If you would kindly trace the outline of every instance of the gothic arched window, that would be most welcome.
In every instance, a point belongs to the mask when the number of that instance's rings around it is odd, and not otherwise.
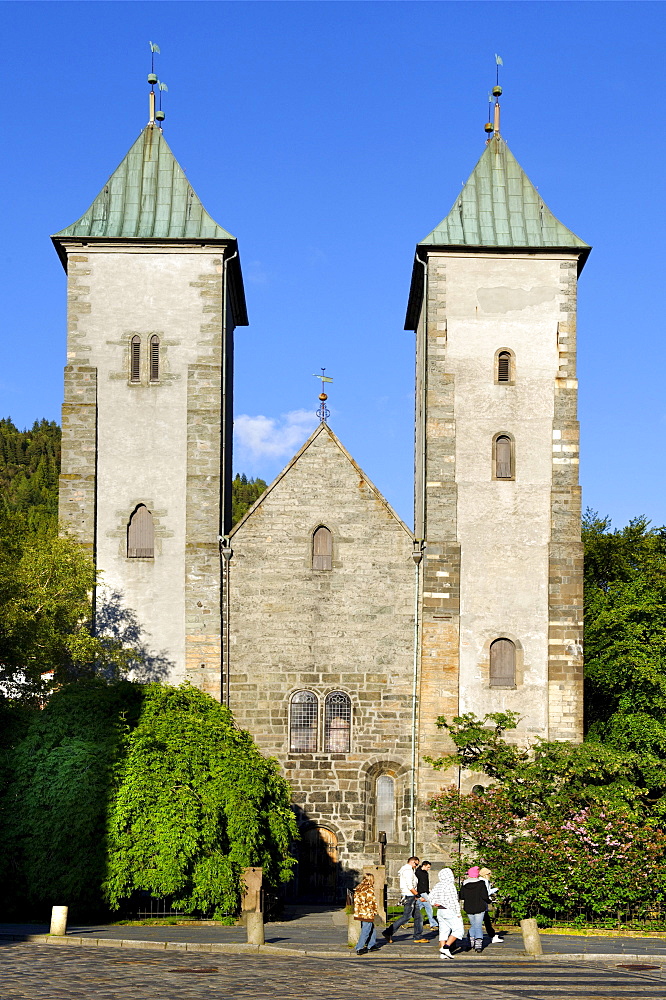
[[[149,378],[151,382],[157,382],[160,378],[160,340],[157,335],[153,335],[150,340],[149,373]]]
[[[292,696],[290,706],[290,751],[297,753],[317,751],[318,709],[318,700],[314,693],[307,691],[299,691]]]
[[[512,439],[507,435],[498,435],[494,442],[494,479],[514,479],[514,452]]]
[[[516,672],[516,648],[514,643],[506,638],[498,638],[490,645],[490,687],[514,687]]]
[[[138,505],[130,518],[127,530],[127,558],[154,558],[154,531],[153,516],[145,505]]]
[[[324,526],[319,526],[315,531],[313,535],[312,548],[312,568],[316,570],[332,570],[332,535],[329,529]]]
[[[375,836],[378,840],[379,833],[384,832],[388,842],[394,842],[396,838],[395,823],[395,778],[387,774],[382,774],[377,777],[375,787],[376,809]]]
[[[346,753],[350,751],[351,701],[347,694],[338,691],[328,695],[325,702],[325,728],[324,751],[334,753]]]
[[[130,371],[129,376],[131,382],[140,382],[141,374],[140,366],[141,344],[140,337],[135,335],[130,342]]]

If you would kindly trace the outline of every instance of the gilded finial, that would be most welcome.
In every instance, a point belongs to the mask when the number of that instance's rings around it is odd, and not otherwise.
[[[489,95],[489,104],[491,104],[494,97],[493,117],[493,121],[488,120],[484,127],[489,142],[493,134],[498,138],[500,135],[500,107],[499,98],[502,93],[502,89],[499,83],[499,67],[504,64],[502,58],[497,54],[495,54],[496,70],[496,83],[492,90],[492,95]]]
[[[324,375],[326,368],[321,368],[321,375],[313,373],[313,377],[319,378],[321,381],[321,391],[319,395],[320,404],[316,412],[320,420],[320,422],[325,423],[330,415],[330,412],[326,406],[326,402],[328,397],[325,391],[325,387],[324,383],[329,383],[333,382],[333,379]]]

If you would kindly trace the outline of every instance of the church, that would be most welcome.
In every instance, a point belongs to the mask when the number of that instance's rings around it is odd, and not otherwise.
[[[85,214],[51,238],[67,274],[68,313],[60,500],[61,525],[89,551],[102,578],[94,599],[100,623],[113,596],[135,615],[151,648],[163,655],[165,682],[191,682],[226,705],[289,779],[301,834],[294,897],[334,902],[361,867],[385,859],[392,874],[410,853],[438,862],[446,857],[427,803],[443,784],[455,782],[466,792],[481,780],[478,775],[437,773],[423,759],[446,751],[436,717],[511,710],[521,715],[517,739],[582,740],[582,575],[576,361],[576,282],[591,249],[552,214],[501,136],[498,87],[494,115],[480,159],[444,219],[415,247],[404,328],[415,336],[415,529],[403,523],[324,419],[298,452],[237,525],[231,523],[234,328],[249,324],[237,240],[207,213],[167,144],[152,102],[150,120]]]

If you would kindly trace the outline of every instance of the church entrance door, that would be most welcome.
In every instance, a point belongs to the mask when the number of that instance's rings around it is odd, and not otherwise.
[[[338,844],[336,835],[326,828],[313,826],[303,832],[299,848],[298,881],[298,893],[300,899],[307,902],[323,904],[336,902],[338,862]]]

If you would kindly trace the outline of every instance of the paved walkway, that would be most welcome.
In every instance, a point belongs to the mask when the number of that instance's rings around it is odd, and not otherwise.
[[[137,927],[105,925],[84,926],[72,925],[68,929],[67,945],[86,944],[119,947],[215,952],[221,953],[248,949],[245,929],[241,927],[206,926],[143,926]],[[264,933],[268,952],[289,954],[307,954],[313,957],[356,957],[347,946],[345,918],[339,909],[291,907],[287,909],[283,920],[266,924]],[[606,955],[608,960],[647,956],[666,961],[666,939],[654,938],[596,937],[544,934],[541,939],[545,957],[552,959],[582,957],[599,961]],[[411,961],[415,956],[435,958],[438,944],[436,932],[426,931],[430,943],[418,945],[412,943],[411,930],[400,929],[392,945],[385,945],[380,936],[380,950],[365,957],[362,962],[389,958],[399,961]],[[489,961],[512,961],[525,958],[520,930],[506,932],[504,945],[487,945],[482,955],[460,954],[456,962],[468,964]],[[43,943],[49,927],[36,925],[0,924],[0,940]]]

